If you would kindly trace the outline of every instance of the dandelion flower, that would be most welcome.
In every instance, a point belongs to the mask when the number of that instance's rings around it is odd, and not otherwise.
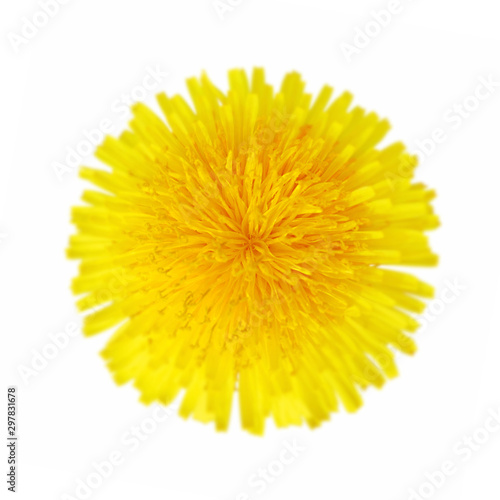
[[[84,205],[73,209],[72,220],[78,230],[70,240],[67,256],[81,260],[79,274],[71,284],[80,310],[89,312],[84,319],[84,333],[91,335],[116,327],[102,354],[118,384],[132,381],[146,404],[156,401],[167,404],[180,396],[180,415],[215,424],[218,431],[228,428],[233,397],[238,397],[242,427],[253,434],[263,434],[266,418],[271,416],[278,427],[304,424],[316,427],[341,407],[352,413],[362,405],[360,391],[370,386],[381,387],[386,379],[396,377],[395,351],[411,354],[417,349],[411,335],[419,325],[413,317],[424,309],[423,298],[431,297],[434,289],[410,274],[391,268],[395,265],[435,266],[437,260],[424,233],[440,224],[430,204],[435,192],[412,180],[417,161],[400,142],[376,148],[390,127],[386,120],[351,105],[352,95],[344,93],[331,102],[332,87],[325,86],[313,101],[298,72],[287,73],[277,93],[265,80],[263,69],[256,68],[249,79],[243,70],[230,70],[228,94],[216,88],[206,75],[186,81],[192,105],[180,96],[157,95],[164,120],[143,104],[134,104],[130,128],[118,138],[106,137],[95,153],[108,169],[82,167],[79,174],[97,187],[83,192]]]

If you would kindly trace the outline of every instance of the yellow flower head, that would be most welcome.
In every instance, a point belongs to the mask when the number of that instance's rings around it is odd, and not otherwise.
[[[145,404],[156,400],[168,405],[181,391],[180,415],[214,423],[219,430],[227,429],[234,392],[238,394],[243,429],[262,435],[266,417],[272,415],[277,426],[306,423],[316,427],[342,404],[350,412],[361,407],[360,389],[382,386],[385,379],[397,376],[393,349],[412,354],[416,346],[406,332],[414,332],[418,325],[408,312],[422,312],[424,304],[418,297],[432,297],[432,288],[411,275],[383,267],[387,265],[434,265],[437,261],[423,232],[439,225],[430,203],[435,193],[412,179],[416,161],[399,142],[378,150],[376,146],[390,128],[388,122],[358,107],[350,108],[352,96],[346,92],[330,103],[332,89],[325,85],[313,103],[298,72],[287,74],[278,92],[265,82],[263,69],[254,69],[250,82],[244,70],[229,71],[229,91],[224,95],[205,75],[187,80],[193,107],[180,96],[157,95],[166,123],[143,104],[135,104],[130,129],[117,138],[107,137],[95,153],[110,169],[81,168],[80,175],[101,189],[84,191],[85,206],[73,208],[72,217],[78,233],[71,238],[67,255],[81,260],[79,276],[72,283],[73,293],[82,294],[77,307],[91,312],[84,318],[84,331],[88,336],[118,325],[103,354],[118,384],[133,380]]]

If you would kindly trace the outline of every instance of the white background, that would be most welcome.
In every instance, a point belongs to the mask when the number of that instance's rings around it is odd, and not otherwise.
[[[244,0],[220,19],[211,0],[71,0],[31,38],[14,50],[13,35],[20,35],[24,17],[31,19],[41,9],[35,0],[1,2],[1,72],[0,107],[2,147],[0,190],[0,227],[2,392],[13,383],[19,390],[19,470],[17,499],[47,499],[76,498],[75,485],[93,472],[92,463],[106,460],[114,450],[122,453],[123,461],[89,498],[204,500],[233,500],[245,492],[252,498],[283,499],[404,500],[414,488],[422,498],[491,500],[500,498],[500,431],[487,434],[488,441],[468,456],[459,442],[467,435],[486,436],[480,429],[491,411],[500,411],[499,311],[499,139],[500,87],[495,88],[465,120],[450,121],[454,107],[473,95],[482,77],[500,82],[498,14],[496,0],[403,1],[389,23],[348,61],[341,49],[373,18],[370,12],[388,8],[389,1]],[[70,233],[69,209],[78,202],[84,183],[68,172],[60,181],[53,171],[53,162],[64,162],[68,147],[74,147],[105,118],[111,120],[115,136],[126,124],[116,102],[140,84],[150,67],[170,72],[144,100],[156,109],[154,92],[184,93],[184,80],[205,70],[224,91],[228,68],[263,66],[275,87],[287,71],[300,70],[312,93],[328,82],[338,94],[347,89],[354,93],[356,103],[389,118],[393,127],[387,141],[404,140],[412,151],[438,127],[447,135],[420,167],[419,176],[438,191],[435,207],[443,226],[432,235],[432,244],[442,261],[437,269],[414,271],[454,300],[448,304],[437,301],[417,339],[419,350],[415,357],[397,356],[401,376],[380,390],[367,390],[364,407],[354,416],[340,412],[318,429],[298,428],[278,430],[269,422],[263,439],[242,432],[235,406],[229,433],[216,433],[211,426],[171,416],[133,450],[121,437],[150,416],[153,409],[138,404],[136,391],[130,386],[117,388],[98,354],[110,333],[84,339],[78,334],[26,382],[18,372],[51,342],[49,335],[63,331],[71,322],[81,325],[68,287],[78,265],[64,257]],[[306,448],[262,491],[248,483],[253,475],[279,457],[285,439]],[[446,460],[456,466],[441,488],[425,487],[426,475],[438,470]],[[7,449],[3,446],[0,470],[6,471]],[[447,280],[460,284],[458,293],[450,292]],[[90,154],[83,163],[97,164]]]

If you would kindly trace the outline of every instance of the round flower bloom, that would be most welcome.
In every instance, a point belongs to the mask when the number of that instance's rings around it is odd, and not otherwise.
[[[135,104],[129,130],[118,138],[106,137],[95,154],[109,169],[82,167],[79,174],[99,188],[83,192],[84,206],[73,208],[72,218],[78,232],[71,238],[67,256],[81,260],[79,274],[71,285],[81,311],[91,311],[84,319],[84,332],[89,336],[116,326],[115,332],[102,353],[117,383],[134,382],[144,403],[158,401],[167,405],[182,392],[179,414],[215,424],[220,431],[228,427],[233,398],[237,393],[243,429],[262,435],[266,418],[271,415],[278,427],[303,424],[317,426],[341,406],[354,412],[362,405],[361,390],[396,376],[395,350],[410,354],[416,349],[410,334],[419,326],[413,315],[425,307],[421,297],[432,297],[433,289],[412,275],[386,267],[396,265],[436,265],[437,257],[431,252],[424,232],[439,226],[430,204],[435,192],[412,180],[417,161],[401,143],[376,148],[390,127],[387,121],[350,104],[353,96],[346,92],[330,103],[332,89],[326,85],[314,100],[304,90],[305,84],[297,72],[287,73],[278,93],[265,81],[263,69],[257,68],[249,79],[243,70],[230,70],[227,95],[216,88],[206,75],[186,81],[193,105],[178,96],[157,95],[166,122],[143,104]]]

